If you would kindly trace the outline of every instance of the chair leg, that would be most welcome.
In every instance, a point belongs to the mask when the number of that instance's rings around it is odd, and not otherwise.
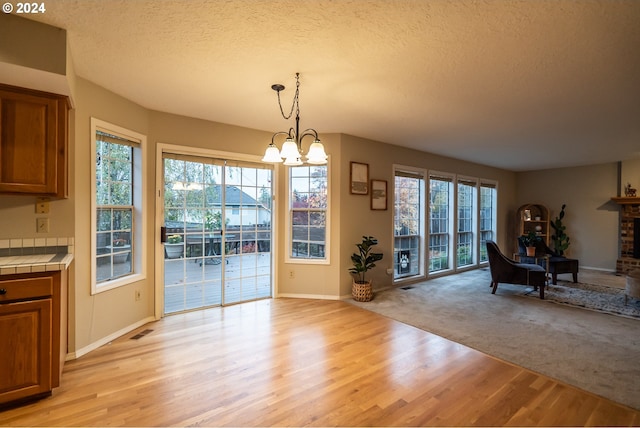
[[[544,300],[544,288],[545,288],[543,284],[540,288],[539,286],[539,291],[540,299],[543,300]]]
[[[577,280],[577,272],[573,272],[573,282],[575,283],[579,282]]]
[[[498,282],[496,281],[492,281],[492,284],[491,284],[493,288],[492,289],[492,294],[495,294],[498,286]]]
[[[558,273],[554,272],[552,274],[552,281],[553,285],[557,285],[557,274]]]

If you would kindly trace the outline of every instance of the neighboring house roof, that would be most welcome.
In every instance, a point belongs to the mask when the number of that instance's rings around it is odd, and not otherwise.
[[[236,186],[230,185],[225,185],[225,206],[258,206],[267,209],[261,202],[259,202]],[[221,190],[221,185],[215,186],[218,195]],[[219,205],[219,202],[213,202],[213,206]]]

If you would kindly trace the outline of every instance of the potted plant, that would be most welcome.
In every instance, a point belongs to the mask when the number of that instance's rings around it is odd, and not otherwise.
[[[370,301],[373,297],[372,285],[371,280],[366,280],[365,276],[366,272],[376,266],[375,263],[383,258],[383,254],[372,252],[373,246],[377,245],[377,239],[371,236],[363,236],[361,243],[356,244],[358,251],[352,254],[351,259],[354,266],[348,270],[353,274],[352,293],[354,300],[359,301]]]
[[[165,249],[167,258],[171,259],[180,258],[183,253],[184,247],[182,243],[182,237],[176,234],[175,235],[171,235],[167,237],[167,241],[165,244]]]
[[[124,263],[129,256],[130,252],[130,246],[125,239],[119,238],[114,238],[112,241],[112,245],[106,247],[113,253],[113,263]]]
[[[551,225],[554,230],[554,232],[551,237],[554,247],[554,251],[563,257],[565,250],[567,250],[570,244],[570,239],[566,233],[566,227],[563,223],[563,219],[565,215],[565,210],[566,204],[563,204],[560,213],[555,218]]]
[[[521,241],[526,248],[526,255],[530,257],[534,257],[536,253],[536,243],[541,239],[534,231],[530,231],[525,235],[521,235]]]

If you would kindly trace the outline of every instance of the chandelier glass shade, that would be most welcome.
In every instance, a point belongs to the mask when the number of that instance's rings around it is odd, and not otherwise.
[[[299,128],[300,113],[299,104],[299,73],[296,73],[296,89],[290,113],[286,116],[283,110],[280,98],[280,91],[284,90],[284,86],[280,84],[276,84],[272,85],[272,89],[276,91],[278,95],[278,102],[282,116],[288,120],[292,115],[295,107],[296,113],[295,122],[295,128],[290,128],[288,132],[276,132],[272,137],[272,141],[268,146],[262,159],[263,162],[272,163],[280,163],[284,161],[284,165],[291,166],[296,166],[303,165],[302,140],[308,136],[315,137],[306,155],[306,163],[314,165],[321,165],[327,163],[327,155],[316,131],[310,128],[300,133]],[[280,151],[275,143],[276,137],[287,135]]]

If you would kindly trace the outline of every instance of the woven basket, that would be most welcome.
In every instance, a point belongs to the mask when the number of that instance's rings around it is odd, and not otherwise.
[[[365,283],[358,283],[354,281],[352,283],[352,296],[355,301],[363,302],[367,302],[372,300],[373,296],[372,284],[370,280]]]

